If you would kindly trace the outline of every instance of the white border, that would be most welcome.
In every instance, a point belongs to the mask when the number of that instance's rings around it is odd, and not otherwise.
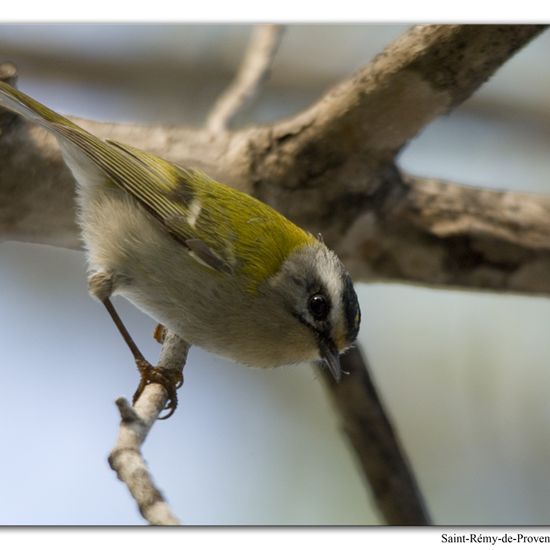
[[[268,2],[255,2],[248,0],[185,2],[174,0],[156,0],[152,2],[130,2],[106,0],[95,0],[91,2],[70,2],[55,0],[28,0],[24,2],[6,2],[2,9],[1,22],[158,22],[249,23],[266,21],[311,23],[382,22],[386,23],[421,22],[429,23],[466,22],[482,22],[497,23],[508,22],[525,23],[550,21],[550,3],[543,0],[523,0],[519,2],[504,2],[464,0],[457,2],[445,2],[430,0],[363,2],[356,0],[339,0],[335,2],[298,2],[294,0],[280,0]]]

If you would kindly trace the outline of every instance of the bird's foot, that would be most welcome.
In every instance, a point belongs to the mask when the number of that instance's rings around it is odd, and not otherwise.
[[[157,383],[163,386],[166,391],[168,396],[168,400],[164,409],[169,411],[166,415],[158,418],[159,420],[166,419],[173,415],[177,407],[178,402],[177,391],[183,384],[183,374],[173,369],[168,369],[160,367],[154,367],[146,360],[138,359],[136,362],[141,378],[140,382],[133,396],[133,405],[138,400],[147,385],[153,383]]]

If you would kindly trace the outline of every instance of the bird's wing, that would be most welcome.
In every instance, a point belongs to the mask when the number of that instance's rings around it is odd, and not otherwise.
[[[215,243],[207,243],[201,239],[193,226],[193,202],[195,194],[194,180],[197,176],[195,172],[182,169],[153,155],[116,142],[105,142],[77,127],[70,127],[63,124],[53,123],[55,133],[74,146],[85,155],[118,187],[126,191],[162,224],[171,236],[183,244],[195,260],[217,271],[231,273],[233,268],[223,255],[223,251],[216,250]]]

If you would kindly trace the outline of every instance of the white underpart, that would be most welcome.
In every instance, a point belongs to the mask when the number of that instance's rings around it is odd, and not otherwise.
[[[191,204],[189,208],[189,213],[187,216],[187,221],[190,226],[194,228],[202,209],[202,205],[199,199],[194,199]]]

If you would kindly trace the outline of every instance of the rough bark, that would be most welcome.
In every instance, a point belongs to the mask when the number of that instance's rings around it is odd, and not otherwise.
[[[395,188],[395,193],[385,201],[378,215],[368,211],[356,219],[346,235],[348,241],[340,252],[357,279],[413,282],[431,286],[514,292],[530,294],[548,294],[550,290],[549,272],[550,266],[550,197],[532,194],[474,188],[437,180],[405,176]]]

